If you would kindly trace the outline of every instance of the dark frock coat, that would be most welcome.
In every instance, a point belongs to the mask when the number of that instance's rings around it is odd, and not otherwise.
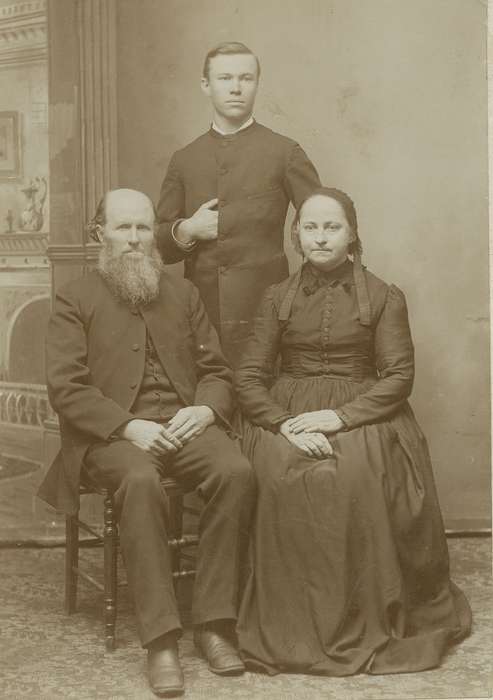
[[[283,251],[284,227],[289,202],[296,206],[321,183],[316,170],[300,146],[292,140],[255,122],[250,126],[233,135],[223,136],[212,129],[172,156],[162,187],[157,209],[159,226],[158,242],[164,261],[171,264],[185,259],[185,276],[197,286],[212,322],[218,330],[226,356],[234,362],[238,357],[250,328],[250,321],[266,287],[288,277],[288,263]],[[189,254],[177,246],[172,236],[172,226],[179,218],[189,218],[203,203],[218,197],[218,240],[199,242]]]
[[[86,276],[71,282],[58,291],[48,329],[46,342],[47,382],[50,401],[60,420],[61,448],[40,488],[39,496],[56,508],[70,514],[78,510],[80,470],[85,453],[91,444],[109,439],[116,429],[133,418],[131,408],[137,395],[144,372],[146,328],[150,334],[161,363],[183,405],[209,405],[223,424],[227,427],[232,408],[232,374],[221,351],[217,334],[208,320],[204,306],[195,287],[189,282],[166,273],[162,275],[159,297],[144,308],[133,309],[113,295],[97,271]]]

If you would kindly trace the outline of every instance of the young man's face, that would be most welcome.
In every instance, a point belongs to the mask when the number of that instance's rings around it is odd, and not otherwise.
[[[240,125],[249,118],[252,113],[258,86],[258,70],[256,58],[249,54],[235,54],[231,55],[218,55],[211,59],[209,65],[209,78],[202,78],[202,88],[205,94],[210,97],[214,111],[214,116],[218,115],[232,125]]]

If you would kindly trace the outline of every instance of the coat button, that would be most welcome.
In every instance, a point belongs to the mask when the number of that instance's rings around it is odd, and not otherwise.
[[[198,348],[200,351],[204,351],[205,350],[205,346],[202,344],[200,344]]]
[[[139,315],[139,313],[138,309],[134,308],[132,308],[131,311],[132,314],[135,315]]]
[[[228,169],[224,167],[222,168],[220,168],[219,173],[220,175],[224,175],[228,174]]]
[[[140,348],[141,347],[137,344],[133,344],[131,348],[133,352],[134,351],[138,351]]]
[[[225,266],[220,266],[219,270],[221,274],[225,274],[227,270],[227,267]]]

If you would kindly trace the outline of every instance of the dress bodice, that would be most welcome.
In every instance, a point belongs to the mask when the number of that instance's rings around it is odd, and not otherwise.
[[[334,375],[357,381],[376,376],[374,352],[374,329],[370,326],[363,326],[359,321],[359,309],[352,272],[351,262],[347,262],[333,273],[321,274],[308,265],[303,269],[301,280],[292,305],[290,315],[282,330],[280,341],[281,373],[295,377],[308,376]]]
[[[414,374],[414,351],[409,327],[405,297],[397,287],[387,284],[367,271],[363,272],[367,288],[370,311],[368,324],[362,322],[352,262],[348,260],[330,273],[321,273],[308,264],[286,281],[268,289],[255,318],[254,329],[235,375],[235,383],[240,405],[250,420],[272,431],[291,415],[275,398],[274,385],[285,378],[300,380],[316,377],[341,380],[352,385],[351,398],[337,406],[337,412],[348,428],[380,420],[398,410],[410,395]],[[283,311],[287,305],[290,313]],[[290,296],[295,289],[294,299]]]

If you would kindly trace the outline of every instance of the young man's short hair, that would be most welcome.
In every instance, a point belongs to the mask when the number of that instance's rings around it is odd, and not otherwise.
[[[260,77],[260,63],[258,58],[245,44],[238,42],[222,42],[208,52],[205,59],[203,69],[203,78],[209,79],[210,60],[219,55],[252,55],[256,59],[257,67],[257,77]]]

